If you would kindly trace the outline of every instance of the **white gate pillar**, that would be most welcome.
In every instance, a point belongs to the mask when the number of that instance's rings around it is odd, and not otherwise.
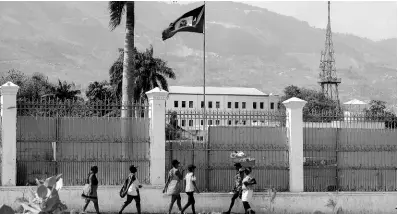
[[[289,192],[304,192],[304,174],[303,163],[304,159],[303,154],[303,107],[307,102],[298,98],[294,97],[283,102],[286,108],[287,116],[287,122],[286,124],[288,132],[289,146]]]
[[[166,100],[168,96],[168,92],[160,89],[157,87],[146,93],[149,103],[150,132],[150,183],[153,185],[164,185],[165,171],[165,122]]]
[[[1,86],[1,118],[2,116],[1,125],[1,136],[2,140],[1,155],[1,186],[16,186],[16,174],[17,170],[16,157],[17,150],[16,141],[16,126],[17,118],[16,97],[19,87],[11,82],[8,82]]]

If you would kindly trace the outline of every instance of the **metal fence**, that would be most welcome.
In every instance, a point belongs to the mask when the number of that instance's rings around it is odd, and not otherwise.
[[[203,127],[203,111],[175,111],[171,110],[166,112],[166,172],[170,171],[172,159],[178,159],[184,168],[189,164],[194,164],[197,166],[196,173],[198,186],[202,191],[215,192],[227,192],[231,191],[234,185],[234,176],[236,172],[234,168],[230,154],[235,151],[242,151],[256,159],[256,165],[253,169],[253,174],[258,182],[255,187],[257,191],[262,191],[273,188],[279,191],[287,191],[289,179],[288,164],[288,151],[286,130],[285,126],[286,120],[286,116],[284,112],[274,111],[206,111],[207,125]]]
[[[97,165],[99,169],[98,178],[101,185],[120,185],[128,174],[129,165],[133,164],[139,167],[138,177],[142,183],[149,183],[149,129],[148,106],[134,105],[128,106],[115,103],[87,103],[75,101],[59,102],[50,101],[46,102],[40,101],[36,102],[24,101],[18,101],[17,106],[17,185],[24,185],[34,182],[34,178],[41,178],[59,173],[63,174],[65,185],[83,185],[92,165]],[[131,108],[135,116],[131,118],[120,118],[120,112],[123,107]]]
[[[333,112],[311,112],[304,117],[304,177],[305,181],[304,185],[305,191],[396,191],[397,147],[397,121],[395,115],[384,113],[374,114],[367,112],[347,112],[343,113]]]

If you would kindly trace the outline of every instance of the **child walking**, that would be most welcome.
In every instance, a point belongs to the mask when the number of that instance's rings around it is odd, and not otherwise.
[[[185,177],[186,186],[185,191],[188,196],[188,201],[181,211],[181,214],[183,214],[186,209],[190,206],[191,206],[193,214],[196,214],[195,209],[195,203],[194,194],[195,190],[198,194],[199,192],[199,191],[196,185],[196,178],[194,174],[194,173],[196,166],[192,165],[189,165],[188,168],[188,172]]]
[[[242,181],[242,200],[245,211],[245,214],[253,214],[255,213],[251,208],[249,204],[250,200],[251,201],[253,193],[253,185],[257,184],[256,183],[256,181],[251,175],[252,170],[251,167],[247,167],[249,168],[245,168],[244,172],[245,176]]]
[[[127,191],[127,198],[125,202],[122,206],[120,212],[119,210],[119,214],[122,214],[123,211],[134,199],[136,203],[137,214],[141,214],[141,210],[140,197],[139,188],[142,188],[142,186],[139,182],[136,176],[137,168],[133,165],[132,165],[129,167],[130,173],[128,177],[125,182],[125,186]]]

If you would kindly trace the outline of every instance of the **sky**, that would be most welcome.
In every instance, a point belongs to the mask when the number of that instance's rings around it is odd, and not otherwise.
[[[397,1],[331,1],[331,21],[332,31],[338,33],[349,33],[376,41],[392,38],[397,38]],[[280,14],[294,17],[302,21],[306,21],[311,26],[325,29],[327,24],[327,1],[236,1],[263,8]],[[192,1],[176,1],[183,4],[194,2]]]
[[[333,32],[348,33],[378,41],[379,40],[397,37],[397,1],[331,1],[331,24]],[[277,13],[294,17],[300,20],[308,22],[310,26],[313,26],[319,28],[326,28],[327,22],[327,1],[281,1],[277,2],[265,1],[257,1],[255,2],[243,2],[251,5],[261,7]]]

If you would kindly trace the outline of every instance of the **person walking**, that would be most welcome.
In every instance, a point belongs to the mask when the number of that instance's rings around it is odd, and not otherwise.
[[[242,200],[244,209],[246,214],[255,214],[255,213],[251,208],[249,202],[251,202],[252,197],[253,193],[253,185],[257,184],[255,179],[253,178],[251,174],[252,170],[251,167],[248,167],[244,169],[245,178],[242,181]]]
[[[124,188],[125,192],[127,189],[127,198],[125,202],[122,206],[120,212],[119,210],[119,214],[122,214],[123,211],[134,199],[136,203],[137,214],[141,214],[141,210],[140,197],[139,188],[142,188],[142,186],[136,177],[137,169],[138,168],[133,165],[129,166],[130,173],[124,184]]]
[[[244,174],[242,166],[240,163],[235,163],[234,165],[236,170],[236,174],[234,179],[235,181],[235,185],[233,191],[233,195],[231,199],[230,205],[228,211],[224,212],[226,214],[230,214],[231,211],[234,205],[235,201],[238,197],[241,197],[242,189],[242,182]]]
[[[93,166],[91,167],[91,171],[88,175],[88,176],[85,187],[83,191],[82,198],[85,199],[85,204],[83,208],[83,213],[85,213],[85,211],[90,202],[91,201],[92,201],[97,214],[100,214],[99,210],[98,199],[97,195],[98,183],[99,183],[97,178],[98,168],[97,166]]]
[[[183,175],[180,169],[179,168],[180,162],[177,160],[173,160],[172,163],[173,168],[169,171],[168,176],[165,187],[163,190],[163,193],[167,193],[167,195],[171,195],[171,202],[169,206],[169,212],[167,213],[171,214],[172,209],[175,202],[176,202],[180,212],[182,211],[181,202],[181,195],[180,197],[181,189],[181,180],[183,179]]]
[[[195,168],[196,170],[196,166],[192,165],[189,165],[188,168],[188,172],[185,177],[185,181],[186,183],[185,187],[185,191],[188,196],[188,201],[181,211],[181,214],[183,214],[186,209],[190,206],[191,206],[193,214],[196,214],[195,209],[195,203],[194,194],[195,190],[198,194],[199,192],[199,191],[196,185],[196,178],[194,174]]]

